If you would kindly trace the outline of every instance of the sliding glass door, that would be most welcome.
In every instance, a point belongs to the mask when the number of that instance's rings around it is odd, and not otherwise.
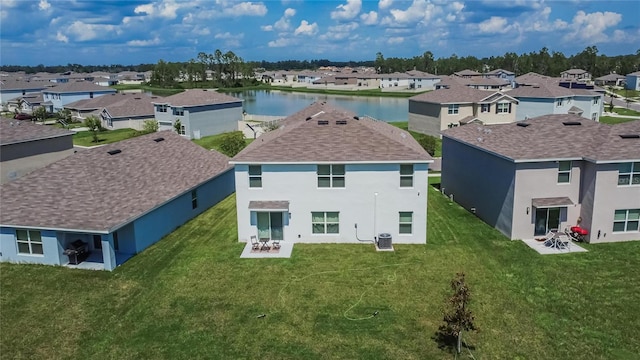
[[[552,228],[557,230],[560,224],[560,208],[537,208],[535,215],[535,225],[534,236],[542,236],[548,233]]]
[[[257,221],[258,237],[261,239],[279,240],[283,240],[283,212],[257,212]]]

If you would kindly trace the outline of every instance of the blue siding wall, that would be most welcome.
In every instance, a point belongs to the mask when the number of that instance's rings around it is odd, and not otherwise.
[[[55,231],[41,231],[41,234],[43,246],[43,255],[28,255],[18,254],[17,249],[15,228],[3,227],[0,230],[0,260],[3,261],[19,263],[30,263],[54,265],[60,265],[60,253],[61,249],[59,245]]]
[[[177,228],[233,193],[235,189],[235,179],[233,169],[202,185],[197,190],[198,207],[192,210],[191,191],[164,205],[150,213],[134,221],[134,228],[136,243],[136,252],[140,252],[172,232]]]

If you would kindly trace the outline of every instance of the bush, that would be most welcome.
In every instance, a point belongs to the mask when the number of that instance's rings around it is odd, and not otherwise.
[[[418,143],[429,153],[432,157],[435,153],[437,145],[437,140],[435,137],[427,135],[421,134],[418,139]]]
[[[235,131],[224,134],[220,145],[220,149],[222,153],[230,157],[232,157],[239,153],[246,145],[244,134],[240,131]]]
[[[151,119],[147,120],[146,119],[143,123],[143,132],[146,133],[152,133],[158,131],[159,127],[159,125],[158,121]]]

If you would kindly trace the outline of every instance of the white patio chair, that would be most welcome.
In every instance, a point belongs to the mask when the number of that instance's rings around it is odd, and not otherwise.
[[[260,248],[260,243],[258,241],[256,236],[252,236],[250,237],[251,239],[252,249],[255,250],[259,250]]]

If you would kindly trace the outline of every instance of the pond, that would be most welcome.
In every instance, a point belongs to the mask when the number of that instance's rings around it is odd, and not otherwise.
[[[369,116],[376,119],[391,122],[408,121],[408,98],[402,98],[358,96],[318,94],[287,92],[275,90],[248,90],[240,92],[230,92],[226,94],[244,99],[243,108],[248,114],[283,116],[287,116],[301,110],[316,101],[326,101],[330,104],[355,112],[359,116]]]

